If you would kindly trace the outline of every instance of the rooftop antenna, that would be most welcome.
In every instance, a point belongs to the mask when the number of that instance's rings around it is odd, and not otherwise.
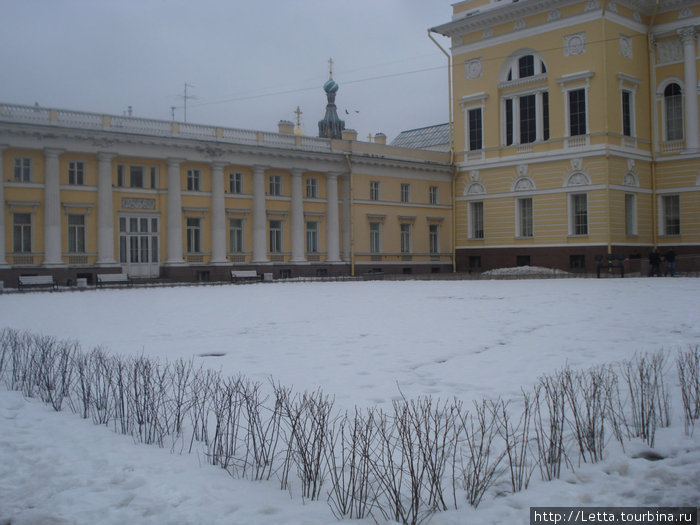
[[[296,134],[300,135],[302,134],[301,129],[301,115],[304,113],[301,111],[299,106],[298,105],[296,109],[294,112],[296,116],[296,124],[297,128],[296,130]]]
[[[128,116],[131,117],[133,112],[133,109],[131,105],[129,105],[128,108]]]
[[[187,103],[188,99],[196,99],[197,97],[192,95],[188,95],[187,91],[189,86],[189,88],[192,88],[196,87],[196,86],[185,83],[184,86],[184,94],[182,97],[184,100],[184,122],[187,122]]]

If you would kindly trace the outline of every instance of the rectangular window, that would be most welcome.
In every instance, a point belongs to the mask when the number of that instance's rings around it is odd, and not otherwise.
[[[125,185],[124,165],[119,164],[121,165],[117,165],[117,186],[120,187],[124,187]]]
[[[143,167],[139,166],[130,166],[130,188],[144,188],[144,171]]]
[[[281,175],[269,175],[269,195],[274,196],[281,196]]]
[[[411,224],[405,224],[400,224],[400,235],[401,253],[411,253]]]
[[[534,75],[534,55],[527,55],[519,58],[518,62],[519,68],[519,78],[526,78]]]
[[[585,255],[579,254],[571,254],[570,257],[570,269],[585,269]]]
[[[201,253],[201,218],[186,218],[187,230],[187,253]]]
[[[381,223],[377,222],[370,222],[370,252],[374,254],[380,253],[381,249],[381,237],[380,239],[381,231]]]
[[[473,256],[469,256],[468,262],[468,266],[470,270],[475,270],[480,269],[482,265],[481,256],[475,256],[471,255]]]
[[[533,237],[533,198],[522,198],[517,200],[518,227],[517,236],[522,237]]]
[[[13,213],[13,249],[14,253],[31,253],[31,214],[27,213]]]
[[[438,186],[430,186],[429,189],[429,203],[433,205],[437,205],[438,203]]]
[[[229,234],[230,238],[229,241],[230,251],[233,253],[239,253],[243,252],[243,219],[230,219],[229,226]]]
[[[536,95],[528,95],[519,98],[520,114],[520,143],[524,144],[527,143],[535,142],[536,138]]]
[[[587,194],[572,194],[570,197],[571,209],[570,207],[571,219],[571,234],[576,235],[587,235],[588,231]]]
[[[625,194],[625,231],[627,236],[633,236],[637,234],[636,217],[636,194]]]
[[[569,106],[569,128],[570,136],[584,135],[587,133],[586,124],[586,112],[585,89],[577,89],[568,92]]]
[[[543,92],[542,95],[543,124],[543,140],[549,140],[550,136],[549,117],[549,99],[548,92]]]
[[[311,253],[316,253],[319,249],[318,222],[314,221],[306,221],[306,252]]]
[[[680,226],[680,198],[677,194],[670,196],[663,196],[662,199],[663,225],[663,235],[680,235],[681,231]]]
[[[318,179],[311,177],[306,179],[306,198],[318,198]]]
[[[410,202],[410,184],[408,184],[402,183],[401,185],[400,196],[401,202],[406,203]]]
[[[514,140],[513,133],[513,99],[505,99],[506,125],[506,142],[505,140],[506,145],[512,145]]]
[[[72,215],[68,215],[68,251],[71,253],[85,253],[85,215]]]
[[[31,168],[32,164],[30,158],[14,158],[14,182],[31,182]]]
[[[70,161],[68,164],[68,184],[73,185],[85,185],[85,165],[83,161]]]
[[[380,189],[379,182],[377,181],[371,181],[370,184],[370,200],[379,200],[380,196]]]
[[[239,194],[242,193],[242,173],[235,172],[229,174],[229,193]]]
[[[154,166],[150,167],[150,188],[155,189],[157,189],[159,184],[158,169],[158,167]]]
[[[196,169],[187,169],[187,190],[192,191],[200,191],[200,186],[201,174],[200,170]]]
[[[483,201],[479,202],[472,202],[470,205],[470,237],[474,239],[484,239],[484,214]]]
[[[469,145],[468,149],[471,151],[480,150],[483,148],[483,137],[482,114],[481,108],[468,110],[468,135]]]
[[[631,108],[632,97],[630,92],[626,90],[622,90],[622,130],[624,136],[632,136],[632,106]]]
[[[431,224],[429,227],[429,250],[431,254],[435,254],[439,253],[439,225]]]
[[[282,250],[282,221],[278,220],[269,220],[269,251],[272,253],[280,253]]]

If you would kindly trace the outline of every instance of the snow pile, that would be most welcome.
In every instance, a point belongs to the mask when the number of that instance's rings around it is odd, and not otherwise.
[[[524,265],[526,266],[521,266],[495,269],[486,271],[481,274],[483,276],[516,276],[539,275],[567,275],[570,273],[559,269]]]

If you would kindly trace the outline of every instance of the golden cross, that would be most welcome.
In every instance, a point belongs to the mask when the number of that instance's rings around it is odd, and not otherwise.
[[[300,108],[298,105],[296,109],[294,112],[296,116],[297,120],[296,125],[297,123],[297,127],[300,127],[300,118],[303,113],[300,109]]]
[[[328,62],[329,64],[329,78],[332,79],[333,71],[333,63],[334,63],[332,58],[329,58]]]

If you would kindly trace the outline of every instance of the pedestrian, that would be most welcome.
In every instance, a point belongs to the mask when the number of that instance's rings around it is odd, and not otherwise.
[[[660,263],[661,265],[661,256],[659,252],[658,248],[653,248],[649,255],[649,264],[648,275],[649,277],[656,276],[661,276]]]
[[[676,255],[673,249],[674,248],[670,248],[665,254],[664,259],[665,257],[666,266],[664,276],[666,276],[670,272],[672,277],[675,276],[675,263]]]

